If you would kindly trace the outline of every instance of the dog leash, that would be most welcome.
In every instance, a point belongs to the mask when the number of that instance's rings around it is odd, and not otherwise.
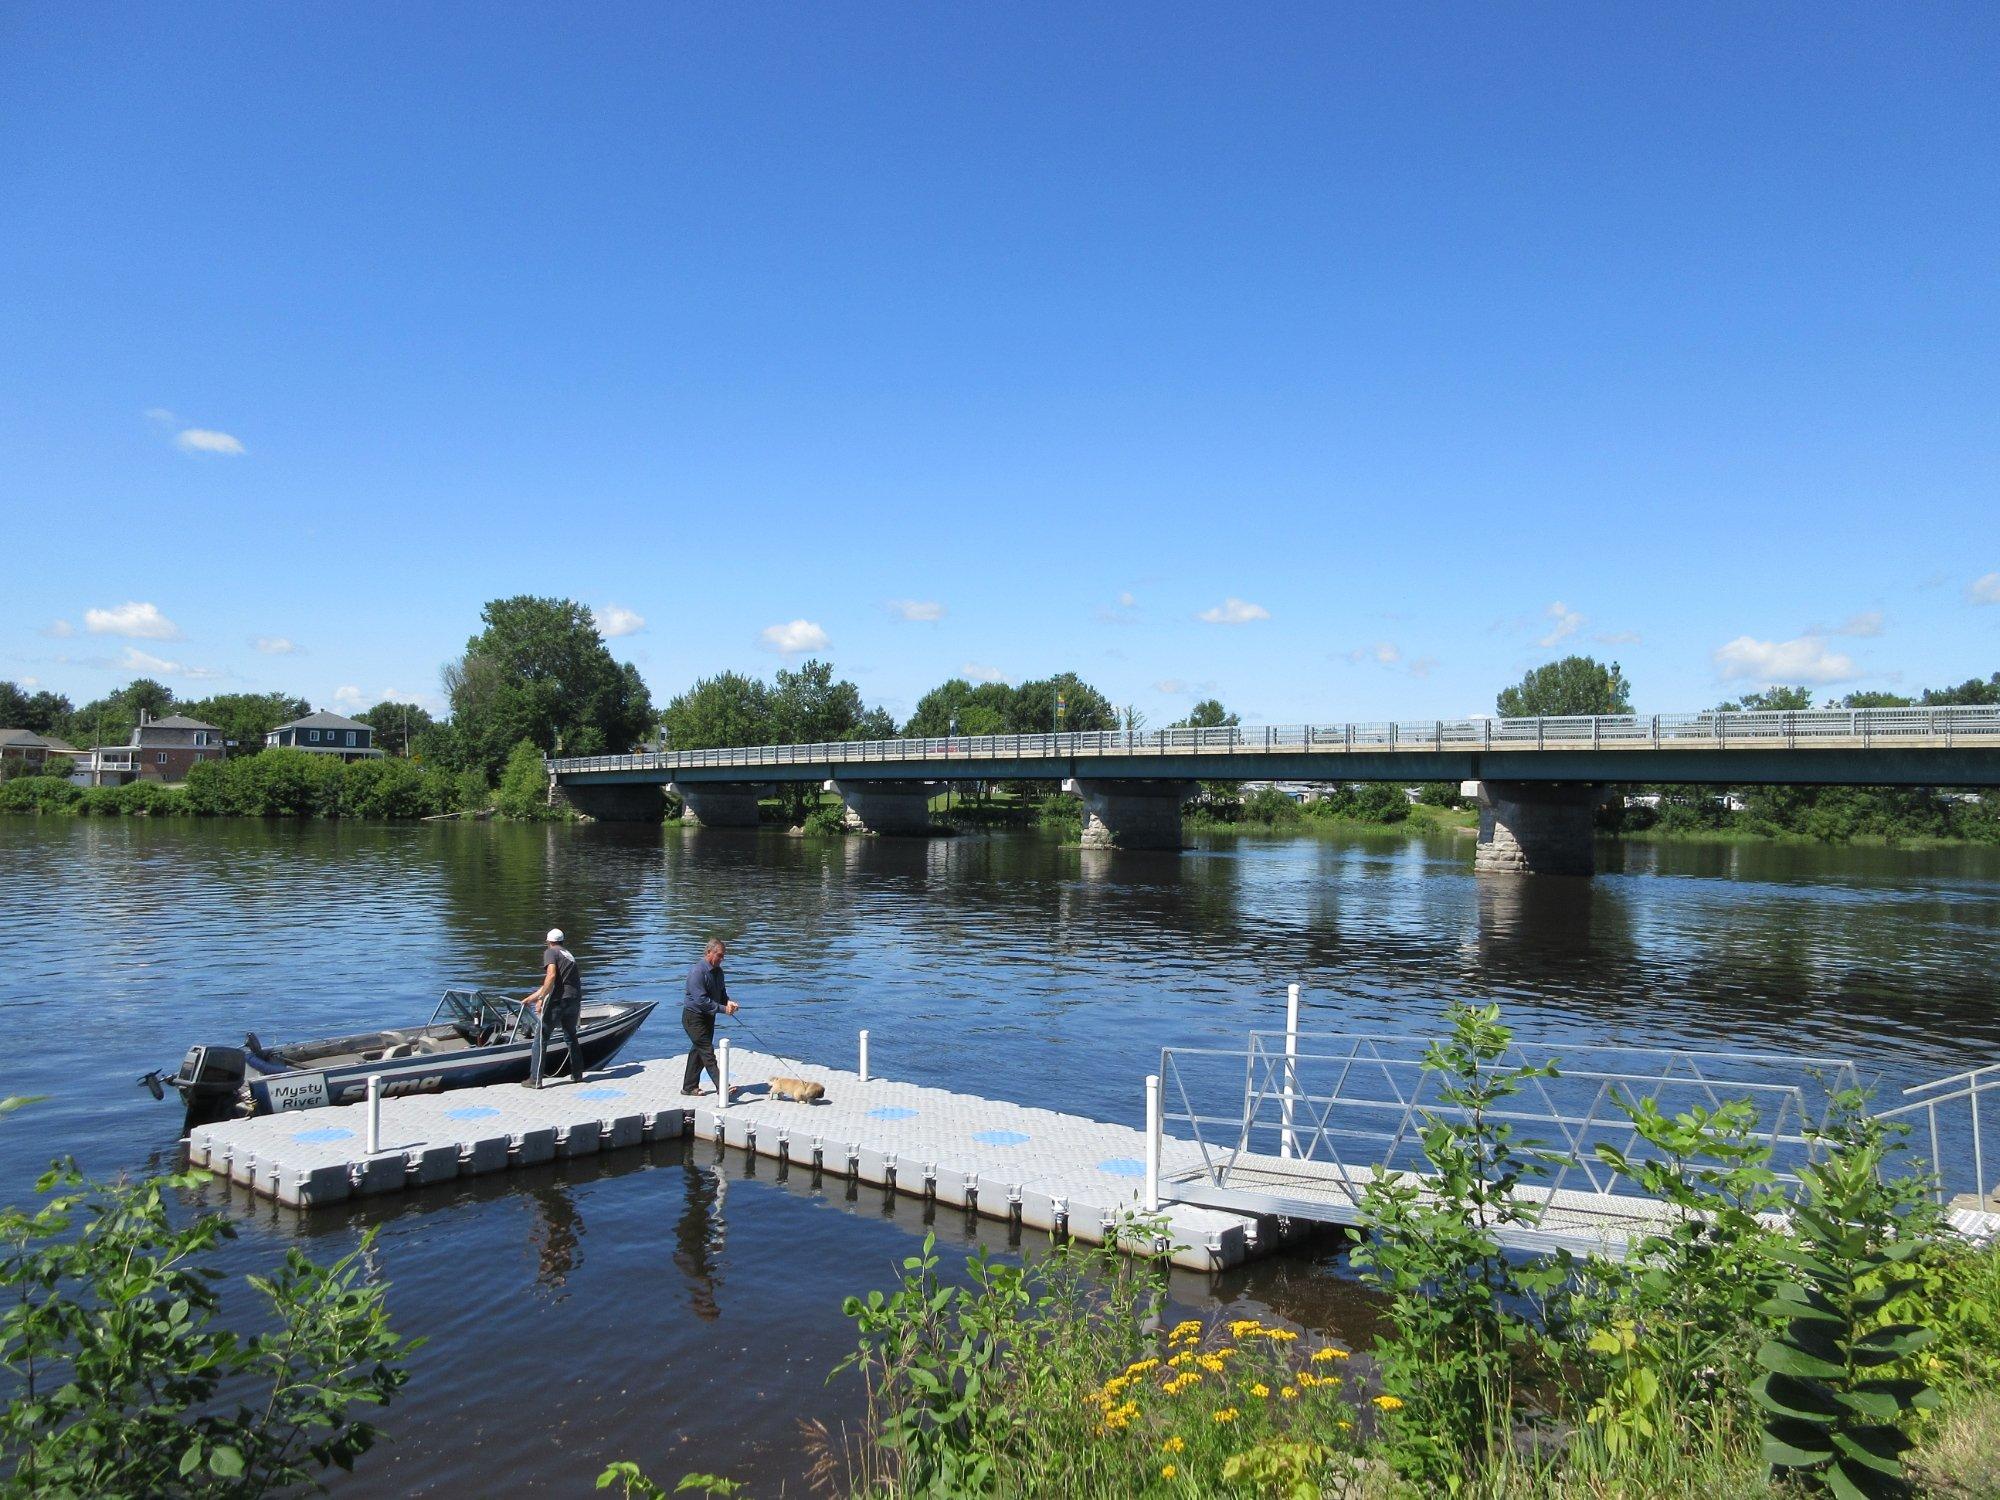
[[[798,1059],[791,1057],[774,1047],[753,1028],[741,1020],[740,1015],[727,1017],[733,1024],[733,1029],[742,1031],[767,1052],[781,1062],[793,1068],[804,1069],[806,1065]]]

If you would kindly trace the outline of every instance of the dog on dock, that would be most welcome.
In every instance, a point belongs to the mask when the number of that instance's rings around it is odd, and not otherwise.
[[[771,1078],[768,1082],[768,1089],[771,1096],[806,1104],[811,1104],[823,1098],[826,1092],[824,1086],[819,1083],[791,1077],[780,1076]]]

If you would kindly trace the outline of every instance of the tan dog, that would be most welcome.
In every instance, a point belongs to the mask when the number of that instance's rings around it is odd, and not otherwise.
[[[810,1104],[824,1097],[826,1090],[822,1084],[796,1078],[780,1076],[768,1080],[768,1088],[771,1096],[801,1103]]]

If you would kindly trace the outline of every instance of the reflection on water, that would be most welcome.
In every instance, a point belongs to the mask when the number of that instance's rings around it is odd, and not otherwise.
[[[730,937],[732,986],[770,1049],[849,1065],[863,1025],[881,1073],[1136,1123],[1161,1043],[1229,1045],[1249,1026],[1277,1024],[1286,982],[1303,982],[1312,1029],[1426,1030],[1448,996],[1499,1000],[1529,1038],[1845,1053],[1895,1087],[1999,1052],[2000,850],[1842,850],[1795,846],[1605,846],[1598,880],[1474,880],[1463,837],[1212,838],[1182,856],[1067,850],[1036,836],[818,842],[751,833],[619,827],[378,826],[3,818],[0,997],[14,1042],[0,1092],[49,1093],[32,1130],[0,1130],[0,1157],[13,1200],[56,1150],[74,1150],[94,1172],[164,1168],[179,1115],[131,1084],[196,1041],[304,1037],[424,1018],[448,981],[532,986],[544,929],[563,925],[592,990],[672,997],[706,934]],[[235,1272],[261,1265],[301,1235],[329,1259],[372,1224],[399,1326],[429,1336],[407,1401],[387,1419],[397,1441],[339,1486],[344,1494],[454,1492],[500,1472],[517,1488],[577,1492],[608,1458],[634,1457],[663,1475],[700,1467],[768,1481],[803,1471],[795,1419],[852,1417],[851,1393],[824,1378],[849,1343],[840,1297],[885,1284],[928,1221],[947,1250],[1008,1243],[1006,1228],[793,1169],[674,1142],[300,1216],[210,1185],[245,1232],[228,1253]],[[1221,1280],[1175,1279],[1188,1305],[1229,1304],[1364,1338],[1368,1311],[1319,1245]],[[679,1052],[671,1004],[634,1043],[635,1058]]]

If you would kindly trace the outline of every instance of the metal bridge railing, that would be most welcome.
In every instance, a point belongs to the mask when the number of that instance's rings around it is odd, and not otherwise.
[[[1397,753],[1490,750],[1842,748],[2000,746],[2000,705],[1925,708],[1441,720],[936,737],[792,744],[553,759],[549,768],[557,775],[620,770],[684,770],[806,764],[825,766],[989,760],[1062,760],[1107,756]]]
[[[1299,1034],[1289,1050],[1282,1033],[1256,1033],[1245,1048],[1166,1048],[1161,1055],[1161,1127],[1186,1126],[1210,1186],[1227,1191],[1234,1175],[1254,1162],[1259,1181],[1267,1185],[1291,1163],[1320,1189],[1346,1193],[1353,1205],[1374,1169],[1419,1173],[1428,1169],[1421,1132],[1434,1121],[1462,1118],[1462,1112],[1441,1097],[1445,1079],[1424,1064],[1430,1038],[1347,1033]],[[1536,1140],[1549,1168],[1537,1190],[1581,1192],[1604,1200],[1642,1191],[1595,1151],[1599,1144],[1613,1145],[1636,1163],[1654,1157],[1619,1101],[1649,1099],[1667,1114],[1748,1099],[1757,1110],[1753,1138],[1771,1151],[1770,1167],[1780,1184],[1796,1184],[1798,1168],[1813,1159],[1815,1134],[1827,1123],[1833,1093],[1859,1083],[1852,1064],[1841,1059],[1627,1047],[1515,1044],[1495,1069],[1560,1063],[1556,1076],[1532,1078],[1489,1116],[1514,1125],[1522,1138]],[[1241,1087],[1221,1092],[1226,1073],[1236,1074]]]
[[[2000,1064],[1991,1064],[1902,1090],[1905,1103],[1879,1112],[1876,1118],[1910,1124],[1919,1151],[1927,1150],[1933,1172],[1935,1197],[1941,1205],[1963,1191],[1985,1202],[2000,1195],[1985,1172],[1982,1122],[2000,1110]],[[1969,1167],[1971,1174],[1969,1187],[1964,1176]]]

